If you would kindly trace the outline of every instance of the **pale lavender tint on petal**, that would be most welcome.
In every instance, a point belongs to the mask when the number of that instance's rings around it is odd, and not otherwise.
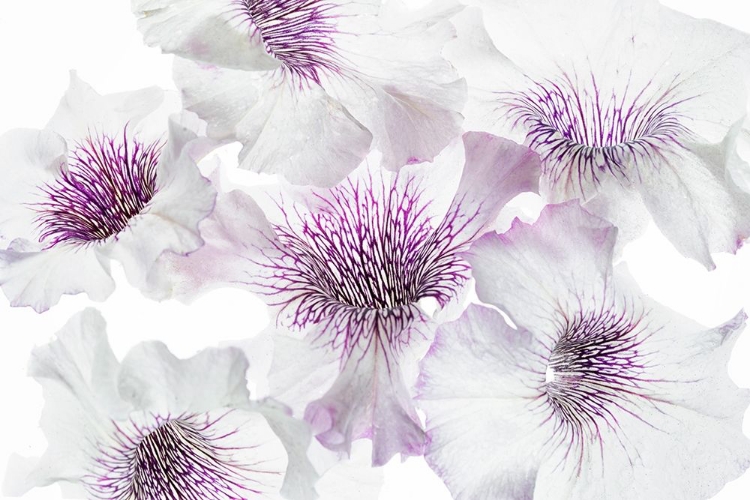
[[[39,240],[49,248],[63,244],[84,245],[103,241],[125,229],[131,219],[143,211],[157,191],[157,169],[163,145],[160,141],[145,144],[129,134],[125,128],[121,138],[114,138],[103,134],[88,137],[74,147],[70,153],[67,167],[54,182],[39,187],[41,200],[30,205],[38,214],[36,218],[40,234]]]
[[[657,160],[668,158],[670,153],[681,150],[692,135],[686,124],[689,120],[682,110],[683,105],[695,98],[680,95],[680,79],[677,75],[668,86],[661,87],[651,81],[642,88],[626,84],[619,92],[601,88],[594,73],[582,77],[564,73],[558,78],[530,82],[528,90],[498,93],[499,108],[506,112],[514,127],[522,127],[527,131],[526,143],[542,157],[544,174],[553,185],[562,185],[577,195],[587,197],[591,195],[590,186],[598,186],[607,175],[625,182],[639,181],[639,167],[652,168]]]
[[[383,174],[369,171],[365,176],[347,180],[324,194],[316,193],[316,206],[311,212],[295,204],[278,203],[286,223],[273,226],[274,237],[264,236],[268,246],[257,261],[260,273],[251,279],[269,303],[279,309],[277,321],[298,329],[312,326],[309,334],[314,345],[333,350],[340,357],[341,375],[326,395],[308,406],[305,416],[315,427],[320,443],[331,449],[348,452],[352,439],[371,437],[373,441],[373,464],[382,465],[396,453],[418,455],[422,453],[423,432],[401,374],[400,364],[406,347],[413,348],[429,334],[421,327],[429,320],[416,303],[430,297],[443,306],[456,297],[469,276],[468,264],[457,255],[473,236],[464,231],[480,213],[480,206],[472,206],[464,214],[460,198],[453,203],[442,220],[434,220],[429,213],[430,203],[418,177],[400,173],[387,180]]]
[[[337,52],[334,39],[337,32],[336,23],[338,4],[322,0],[232,0],[234,12],[251,27],[252,36],[259,36],[269,54],[282,63],[282,71],[300,86],[308,85],[312,83],[320,84],[322,74],[338,74],[344,65],[344,61]]]
[[[154,416],[152,425],[139,424],[133,421],[113,425],[115,430],[107,443],[97,443],[98,455],[94,460],[96,464],[83,480],[92,498],[106,500],[149,500],[153,499],[176,500],[241,500],[261,494],[261,484],[257,479],[258,474],[268,473],[253,468],[253,464],[242,464],[232,459],[239,449],[227,446],[221,442],[237,433],[239,429],[229,430],[221,424],[229,411],[217,416],[208,414],[186,414],[175,416]]]

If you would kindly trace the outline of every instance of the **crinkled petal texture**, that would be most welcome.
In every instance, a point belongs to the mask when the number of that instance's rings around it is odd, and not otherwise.
[[[265,211],[245,194],[238,192],[220,195],[216,211],[201,226],[206,245],[188,257],[161,259],[162,275],[175,277],[163,287],[163,295],[189,295],[221,283],[249,288],[274,307],[278,326],[305,332],[305,338],[295,345],[305,360],[322,356],[321,365],[274,360],[285,389],[271,394],[306,414],[320,442],[334,450],[348,451],[354,438],[372,437],[374,463],[383,464],[396,453],[420,454],[423,436],[409,393],[416,370],[413,359],[418,356],[424,340],[431,338],[432,322],[419,306],[421,299],[432,299],[443,307],[458,300],[469,277],[468,265],[458,254],[491,225],[502,207],[518,193],[537,190],[539,158],[527,148],[489,134],[473,133],[454,143],[433,162],[407,166],[395,173],[381,167],[375,154],[336,187],[328,189],[289,188],[266,203]],[[294,404],[283,395],[296,393],[292,386],[313,371],[333,363],[334,379],[309,392],[305,404]]]
[[[46,403],[41,424],[49,443],[47,453],[37,462],[12,462],[5,485],[6,494],[18,495],[35,486],[43,486],[58,482],[67,484],[79,498],[188,500],[260,498],[277,499],[287,465],[287,456],[281,443],[263,416],[248,409],[245,373],[248,363],[241,351],[233,348],[205,350],[190,359],[178,360],[160,343],[142,344],[133,349],[120,365],[109,347],[103,318],[97,311],[89,309],[71,319],[55,341],[34,351],[29,371],[42,385]]]
[[[406,164],[432,160],[459,133],[467,90],[451,65],[440,55],[444,44],[455,35],[447,18],[453,10],[439,3],[414,12],[393,1],[382,7],[380,0],[226,0],[166,2],[162,0],[134,0],[134,7],[147,43],[182,56],[175,61],[175,79],[183,94],[185,107],[208,122],[210,137],[242,141],[241,167],[258,172],[278,173],[292,183],[331,187],[340,181],[363,160],[372,147],[383,153],[383,167],[394,170]],[[223,51],[225,46],[237,47],[230,54]]]
[[[715,329],[704,328],[643,297],[622,270],[611,268],[615,229],[572,203],[548,206],[534,225],[516,223],[505,235],[487,234],[475,243],[469,256],[480,300],[506,311],[516,326],[511,328],[497,309],[472,304],[460,319],[439,328],[432,348],[423,361],[418,405],[427,413],[427,462],[439,474],[457,499],[596,498],[641,499],[707,499],[750,466],[750,441],[742,434],[742,419],[750,401],[750,392],[739,388],[728,378],[727,363],[734,343],[746,324],[744,312]]]
[[[454,18],[460,36],[446,48],[446,56],[468,81],[471,97],[465,113],[467,130],[482,130],[523,141],[542,156],[541,191],[551,203],[578,198],[589,203],[587,208],[619,225],[645,228],[650,216],[681,253],[713,268],[711,253],[736,251],[742,240],[750,236],[750,195],[739,190],[729,170],[746,104],[746,86],[750,56],[750,36],[707,20],[698,20],[666,8],[652,0],[554,2],[480,1]],[[632,197],[644,209],[633,212],[622,209],[623,200]]]
[[[109,272],[111,258],[122,262],[131,283],[143,289],[154,261],[165,251],[183,254],[197,249],[202,243],[197,224],[210,213],[214,204],[215,192],[194,163],[200,153],[196,133],[200,121],[193,116],[168,116],[175,106],[164,92],[156,88],[102,97],[73,74],[69,88],[46,130],[13,130],[0,138],[0,154],[5,160],[0,167],[5,180],[0,190],[0,284],[13,306],[30,306],[41,312],[56,304],[64,294],[87,293],[93,300],[104,300],[115,287]]]

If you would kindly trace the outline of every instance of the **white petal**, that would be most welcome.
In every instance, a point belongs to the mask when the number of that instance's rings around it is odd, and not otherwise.
[[[178,86],[182,89],[186,108],[196,113],[209,123],[208,133],[213,137],[221,138],[232,137],[243,143],[244,147],[240,155],[241,167],[257,172],[281,174],[292,183],[330,186],[341,180],[360,163],[369,150],[371,135],[343,106],[329,96],[319,87],[299,88],[286,81],[279,82],[271,76],[243,71],[201,66],[187,61],[175,61],[175,76]]]
[[[549,202],[601,197],[587,207],[599,216],[614,213],[620,200],[639,194],[655,221],[682,253],[712,268],[711,252],[736,251],[738,240],[748,237],[748,199],[739,195],[729,176],[735,124],[743,117],[747,96],[744,69],[750,60],[750,36],[709,21],[695,19],[648,0],[604,1],[578,0],[564,3],[547,0],[528,3],[479,1],[484,20],[473,7],[455,16],[460,38],[449,45],[447,55],[466,77],[473,96],[466,110],[468,128],[488,131],[518,140],[529,132],[526,141],[543,156],[542,193]],[[629,154],[642,146],[635,139],[651,135],[634,129],[610,145],[614,123],[625,129],[638,118],[636,109],[668,110],[661,119],[676,126],[665,142],[642,147],[645,154]],[[524,105],[506,103],[509,95],[524,94],[554,115],[563,118],[546,130],[530,118],[513,113]],[[621,209],[613,221],[628,227],[621,241],[638,233],[643,220],[639,209],[634,222]],[[627,194],[612,193],[603,177],[612,177]],[[568,127],[566,112],[581,112],[581,117]],[[619,162],[605,154],[619,151],[624,153]],[[569,142],[561,147],[558,134]],[[601,26],[592,31],[584,26]],[[545,123],[556,119],[545,116]]]
[[[71,72],[69,87],[54,115],[45,128],[64,137],[72,145],[93,133],[120,134],[127,124],[129,131],[138,134],[140,139],[148,142],[162,138],[168,115],[179,110],[179,103],[176,97],[156,87],[151,87],[135,91],[112,94],[102,96],[87,84],[78,78],[75,72]]]
[[[0,285],[13,306],[29,306],[41,313],[59,302],[62,295],[85,293],[94,301],[103,301],[112,293],[115,285],[110,275],[109,262],[95,247],[73,248],[64,246],[40,251],[15,242],[10,249],[0,251]]]
[[[371,467],[370,453],[358,453],[359,450],[354,450],[352,458],[341,460],[327,470],[322,476],[316,485],[315,489],[319,496],[320,500],[348,500],[354,498],[361,500],[375,500],[379,499],[384,480],[383,468]],[[358,448],[355,443],[354,449]]]
[[[733,154],[734,140],[729,136],[724,143],[713,145],[697,145],[674,161],[657,164],[658,172],[644,177],[643,182],[638,188],[645,204],[659,228],[683,255],[697,260],[711,270],[715,266],[710,253],[723,252],[736,252],[744,239],[750,236],[750,194],[742,191],[732,180],[726,168],[727,156]]]
[[[516,324],[545,331],[558,308],[569,302],[573,304],[585,298],[601,297],[606,287],[612,264],[612,254],[617,230],[608,223],[586,212],[575,201],[564,204],[546,206],[535,224],[531,226],[516,220],[508,231],[502,235],[487,234],[472,245],[466,257],[472,266],[477,294],[482,301],[495,305],[507,312]]]
[[[116,235],[106,248],[110,256],[122,263],[130,282],[144,291],[157,285],[148,284],[148,279],[159,256],[166,252],[184,255],[199,248],[203,243],[199,233],[199,223],[209,215],[214,208],[216,194],[209,181],[203,177],[191,156],[191,140],[195,140],[195,135],[174,121],[170,121],[170,137],[165,153],[158,164],[157,181],[158,185],[156,193],[143,212],[130,220],[126,229]]]
[[[67,147],[64,139],[54,132],[44,130],[40,131],[21,129],[15,129],[0,136],[0,156],[3,160],[0,164],[0,175],[4,179],[0,186],[0,239],[8,242],[18,238],[24,238],[30,241],[36,241],[38,236],[35,230],[35,219],[37,214],[27,204],[37,202],[38,191],[41,186],[54,179],[56,175],[66,164]]]
[[[288,456],[288,464],[281,493],[288,500],[316,500],[315,485],[319,478],[318,474],[307,456],[307,451],[311,441],[312,437],[309,425],[303,421],[292,418],[288,413],[288,409],[272,400],[266,400],[257,405],[256,410],[264,416],[273,431],[283,444]]]
[[[132,9],[138,18],[138,29],[143,32],[145,43],[150,46],[158,46],[165,52],[226,67],[253,70],[273,70],[281,64],[266,52],[263,41],[258,33],[254,33],[251,24],[238,13],[238,7],[235,2],[223,0],[132,0]]]
[[[456,38],[447,43],[444,52],[445,56],[456,68],[459,74],[466,79],[468,86],[468,100],[463,111],[465,118],[464,129],[493,133],[520,143],[525,139],[525,132],[512,130],[504,124],[503,112],[497,104],[496,90],[514,88],[523,88],[524,80],[522,71],[497,50],[484,25],[482,12],[474,7],[468,7],[451,18],[457,32]]]
[[[466,100],[466,86],[450,65],[440,54],[443,46],[454,34],[445,14],[427,8],[424,13],[411,13],[403,9],[396,14],[392,13],[370,19],[365,15],[352,19],[351,24],[357,23],[358,36],[342,38],[339,43],[340,49],[348,54],[347,60],[355,67],[360,80],[334,77],[326,79],[322,84],[373,134],[373,147],[383,152],[383,166],[394,171],[406,164],[432,160],[450,141],[459,135],[462,118],[460,114]],[[361,26],[369,22],[374,25],[371,31],[364,30]]]
[[[281,492],[288,468],[288,456],[283,444],[266,419],[261,413],[239,409],[225,410],[218,409],[208,413],[208,418],[215,419],[217,415],[221,418],[220,425],[216,427],[216,435],[223,437],[214,442],[220,449],[231,450],[231,458],[236,463],[246,468],[248,480],[246,486],[260,492],[260,498],[264,500],[282,500]]]
[[[156,342],[140,344],[132,349],[123,361],[119,376],[119,391],[124,399],[131,402],[136,408],[163,414],[199,413],[222,407],[241,407],[246,405],[249,398],[245,374],[248,366],[247,361],[241,350],[235,348],[207,349],[190,358],[182,360],[175,357],[164,344]]]
[[[459,320],[440,326],[434,343],[421,365],[418,406],[426,412],[428,444],[425,457],[429,464],[444,481],[455,498],[461,500],[485,498],[513,500],[523,498],[532,498],[544,437],[539,435],[540,418],[526,410],[535,393],[530,387],[534,383],[532,370],[540,363],[536,353],[539,344],[528,331],[511,329],[499,313],[489,308],[471,305]]]
[[[29,375],[37,379],[42,386],[45,404],[40,425],[48,441],[48,447],[44,455],[26,476],[6,478],[6,488],[19,493],[35,486],[45,486],[57,481],[77,482],[87,474],[91,450],[90,445],[107,425],[110,418],[115,418],[128,412],[128,406],[117,397],[116,378],[119,365],[107,341],[104,320],[96,310],[88,309],[71,318],[52,343],[35,349],[29,367]]]
[[[322,397],[332,384],[338,375],[340,362],[338,356],[330,350],[313,345],[310,334],[302,339],[279,332],[274,332],[273,338],[274,346],[274,354],[271,369],[269,375],[269,386],[271,395],[291,408],[294,415],[301,417],[307,405],[314,400]]]

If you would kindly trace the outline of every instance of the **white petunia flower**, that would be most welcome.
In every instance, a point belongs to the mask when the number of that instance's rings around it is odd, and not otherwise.
[[[381,466],[396,453],[421,455],[424,435],[409,392],[411,374],[417,375],[415,358],[421,356],[420,346],[431,337],[433,322],[421,305],[428,300],[444,308],[457,303],[469,278],[468,265],[458,254],[491,225],[502,207],[519,192],[536,190],[539,167],[538,157],[527,148],[491,135],[474,133],[456,141],[431,163],[406,166],[396,174],[381,167],[375,154],[337,186],[329,189],[289,188],[273,198],[264,212],[251,198],[238,191],[220,195],[215,212],[200,226],[207,245],[187,257],[164,256],[166,275],[180,278],[171,293],[192,293],[198,289],[226,284],[245,287],[255,292],[275,308],[277,325],[306,333],[303,340],[278,339],[271,395],[287,403],[290,387],[296,387],[309,371],[326,367],[326,377],[302,398],[307,403],[297,408],[313,426],[318,440],[329,449],[347,452],[353,439],[368,437],[373,441],[373,462]]]
[[[154,88],[102,97],[72,73],[70,86],[55,115],[44,130],[13,130],[0,137],[0,241],[0,284],[13,306],[31,306],[40,313],[57,303],[63,294],[87,293],[93,300],[103,300],[113,291],[114,283],[110,275],[110,259],[118,260],[124,267],[128,278],[134,285],[142,287],[150,268],[163,251],[187,253],[199,247],[198,223],[212,211],[216,193],[202,176],[192,158],[200,154],[192,120],[188,116],[168,119],[169,114],[180,107],[161,90]]]
[[[711,21],[695,19],[662,6],[655,0],[594,0],[554,1],[478,0],[454,18],[458,31],[458,39],[447,46],[446,56],[467,80],[471,96],[466,111],[466,129],[486,131],[527,144],[541,156],[543,164],[540,191],[550,203],[580,198],[589,210],[607,218],[621,228],[621,244],[637,235],[651,218],[682,254],[713,268],[712,252],[734,252],[750,234],[750,194],[740,191],[729,170],[746,106],[746,84],[750,67],[750,36]]]
[[[132,0],[146,43],[182,57],[175,60],[175,77],[187,108],[208,122],[209,137],[239,140],[245,146],[241,153],[241,167],[258,172],[279,173],[292,183],[332,186],[345,177],[362,161],[372,146],[383,153],[383,166],[393,170],[406,164],[432,160],[451,140],[460,135],[461,111],[466,99],[465,84],[440,54],[445,43],[455,35],[446,18],[457,8],[450,1],[411,12],[396,1],[364,0]]]
[[[245,375],[248,365],[243,352],[237,348],[207,349],[189,359],[181,360],[174,357],[163,344],[154,342],[139,344],[119,363],[107,342],[104,320],[96,310],[88,309],[72,318],[53,342],[34,350],[29,371],[41,384],[46,402],[41,424],[48,441],[47,452],[38,460],[12,460],[6,479],[5,494],[18,495],[33,487],[61,483],[67,494],[77,498],[116,500],[207,500],[278,499],[287,468],[287,452],[267,419],[250,405]]]
[[[644,297],[623,270],[611,268],[616,228],[571,202],[547,207],[533,226],[517,222],[506,234],[488,234],[474,243],[466,257],[471,264],[479,299],[506,312],[516,326],[511,328],[498,310],[473,304],[459,320],[439,327],[435,343],[422,363],[419,405],[426,413],[428,442],[425,458],[458,500],[550,498],[584,499],[706,499],[750,467],[750,440],[742,434],[742,419],[750,401],[750,391],[736,387],[727,374],[727,364],[733,345],[746,324],[743,312],[725,324],[708,330]]]

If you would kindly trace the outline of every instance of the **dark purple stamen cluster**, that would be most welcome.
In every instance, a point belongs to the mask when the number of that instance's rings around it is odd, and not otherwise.
[[[587,185],[597,186],[605,175],[628,181],[639,180],[638,167],[650,168],[654,161],[681,147],[691,134],[685,125],[687,118],[682,112],[682,105],[692,99],[677,96],[679,84],[675,79],[668,87],[660,89],[651,84],[633,93],[628,85],[620,92],[605,92],[599,86],[593,73],[588,81],[582,82],[565,74],[561,79],[533,82],[525,92],[500,93],[500,107],[515,126],[522,126],[527,132],[526,143],[542,157],[545,175],[555,184],[563,183],[585,197],[589,194],[586,189]]]
[[[342,60],[336,50],[334,38],[337,32],[336,23],[336,3],[323,0],[233,0],[239,15],[249,22],[254,31],[253,35],[260,35],[268,52],[282,63],[284,70],[301,85],[309,81],[319,84],[322,73],[337,74],[342,66]]]
[[[644,314],[624,313],[605,308],[583,311],[564,319],[560,326],[557,340],[551,348],[547,361],[547,380],[544,385],[539,400],[540,407],[549,412],[549,420],[555,424],[555,440],[567,447],[569,453],[576,449],[580,463],[586,444],[600,441],[603,431],[618,431],[619,425],[617,414],[623,412],[639,419],[634,405],[649,404],[648,386],[654,381],[648,377],[651,355],[642,348],[643,343],[653,332],[649,330]]]
[[[218,441],[232,435],[225,430],[215,428],[225,415],[213,419],[207,415],[185,415],[175,418],[156,418],[156,425],[143,428],[130,421],[130,428],[118,427],[110,445],[99,445],[95,468],[85,481],[93,498],[111,500],[244,500],[260,492],[247,486],[255,481],[248,477],[251,464],[236,464],[231,457],[235,449],[220,446]]]
[[[262,294],[280,297],[278,305],[283,306],[279,318],[299,327],[314,323],[322,323],[330,344],[349,353],[354,346],[375,340],[394,346],[408,341],[408,326],[422,315],[416,304],[420,299],[433,298],[442,306],[455,296],[460,285],[468,279],[468,265],[457,255],[467,240],[458,236],[476,214],[464,214],[456,201],[441,223],[433,225],[427,213],[429,203],[422,195],[422,190],[415,178],[387,180],[370,175],[367,179],[347,182],[318,197],[322,205],[312,213],[287,212],[287,224],[274,227],[278,240],[273,242],[274,252],[265,252],[266,260],[259,263],[268,271],[260,282]],[[301,223],[291,223],[291,214]]]
[[[121,139],[116,139],[103,135],[87,138],[75,147],[70,154],[67,170],[63,170],[55,181],[40,187],[44,200],[31,205],[38,214],[36,219],[40,232],[40,241],[50,247],[62,244],[84,245],[104,240],[122,231],[133,217],[140,214],[153,197],[157,188],[157,169],[162,145],[158,142],[144,144],[131,137],[124,131]]]

